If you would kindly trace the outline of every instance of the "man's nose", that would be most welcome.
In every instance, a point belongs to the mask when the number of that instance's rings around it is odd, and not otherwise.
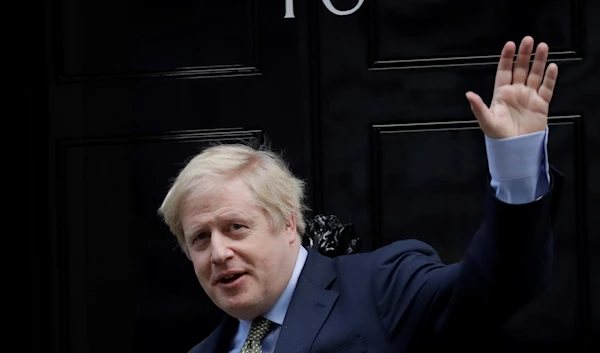
[[[213,232],[211,235],[211,261],[216,264],[220,264],[233,257],[233,252],[230,246],[230,239],[221,233],[219,232]]]

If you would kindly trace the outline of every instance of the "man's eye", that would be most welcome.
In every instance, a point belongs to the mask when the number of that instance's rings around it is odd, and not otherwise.
[[[232,224],[232,230],[238,230],[242,228],[243,228],[243,226],[239,224]]]
[[[201,240],[206,239],[208,237],[208,233],[204,232],[202,232],[197,235],[196,239]]]

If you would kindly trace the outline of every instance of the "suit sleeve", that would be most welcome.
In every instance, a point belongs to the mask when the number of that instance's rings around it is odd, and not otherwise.
[[[498,196],[498,189],[490,185],[486,197],[485,218],[472,240],[461,262],[456,264],[446,265],[441,262],[434,249],[419,241],[398,242],[378,251],[375,260],[377,264],[373,271],[373,287],[376,304],[383,326],[398,349],[420,348],[437,349],[456,342],[461,348],[475,336],[491,338],[498,334],[501,326],[507,319],[544,290],[550,278],[553,258],[552,228],[557,211],[564,177],[555,169],[549,166],[549,182],[542,196],[531,202],[514,204],[503,201]]]
[[[449,342],[475,333],[481,336],[493,337],[499,334],[500,327],[515,313],[546,289],[552,274],[554,245],[552,231],[563,182],[563,176],[552,167],[550,189],[546,195],[536,201],[527,204],[513,205],[502,202],[492,195],[492,189],[488,194],[486,205],[486,218],[474,237],[461,263],[452,271],[444,270],[430,274],[424,291],[436,296],[441,294],[445,297],[437,302],[433,301],[427,312],[428,328],[435,339],[440,342]],[[449,272],[447,277],[443,272]]]

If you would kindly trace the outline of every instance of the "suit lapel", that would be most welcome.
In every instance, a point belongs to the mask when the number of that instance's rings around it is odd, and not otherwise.
[[[293,295],[276,344],[275,353],[308,352],[315,338],[328,316],[338,297],[338,293],[326,289],[334,280],[336,276],[333,266],[333,260],[320,254],[313,250],[309,249],[309,254]]]

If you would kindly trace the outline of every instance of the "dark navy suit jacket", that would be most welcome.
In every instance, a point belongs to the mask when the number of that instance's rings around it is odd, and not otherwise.
[[[383,353],[426,352],[440,352],[449,350],[490,352],[503,323],[544,289],[551,274],[553,246],[551,230],[564,177],[552,168],[550,190],[542,199],[524,205],[510,205],[497,200],[490,187],[486,200],[486,217],[474,236],[461,263],[444,265],[434,250],[425,243],[415,240],[398,241],[368,253],[341,256],[331,259],[311,250],[299,279],[276,345],[275,353],[318,352],[352,353],[371,352]],[[238,320],[227,315],[214,332],[189,352],[225,352],[237,328]]]

